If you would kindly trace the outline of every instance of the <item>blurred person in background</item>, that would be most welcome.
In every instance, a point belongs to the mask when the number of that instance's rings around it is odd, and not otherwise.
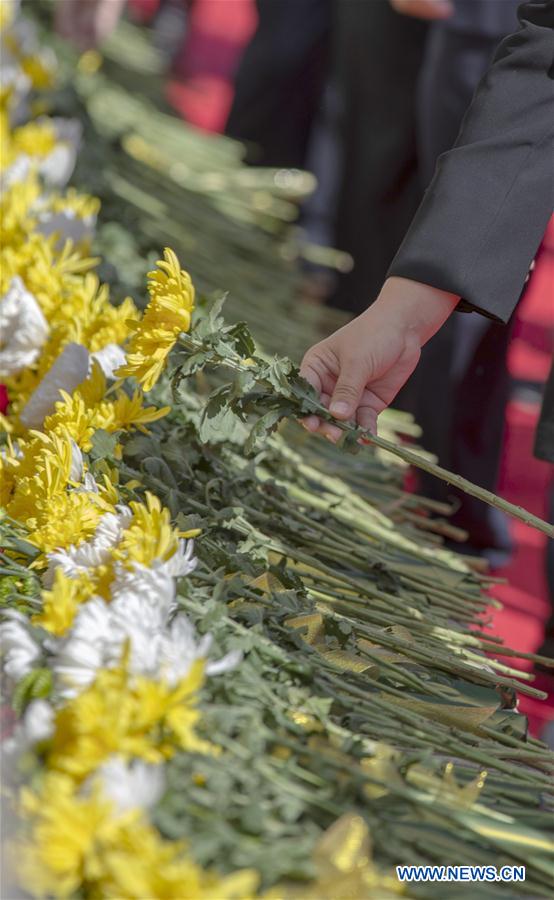
[[[340,276],[331,304],[358,314],[377,294],[441,154],[452,147],[475,90],[501,39],[516,27],[518,0],[376,0],[370,3],[337,1],[337,74],[343,98],[343,122],[341,131],[344,159],[337,217],[336,246],[352,255],[355,265],[350,273]],[[423,431],[422,444],[446,467],[492,491],[496,489],[505,411],[511,385],[505,360],[511,330],[481,317],[452,318],[424,351],[419,369],[397,400],[398,405],[412,413]],[[453,500],[459,507],[451,521],[469,533],[469,541],[455,548],[487,559],[497,565],[505,563],[512,547],[504,515],[421,472],[419,491],[442,502]]]
[[[116,26],[125,7],[127,0],[70,0],[57,0],[55,15],[56,28],[60,35],[72,42],[82,51],[93,48],[107,39]]]
[[[71,41],[81,50],[86,50],[97,46],[107,39],[116,26],[127,4],[127,0],[57,0],[55,22],[57,30],[62,36]],[[187,15],[195,0],[154,0],[143,5],[139,2],[131,5],[139,21],[148,23],[152,26],[154,43],[165,58],[168,66],[174,61],[182,45],[186,30]]]
[[[367,297],[375,296],[421,199],[422,191],[418,162],[416,109],[418,76],[423,65],[429,22],[415,16],[399,15],[388,0],[377,0],[368,3],[335,1],[334,71],[339,97],[338,137],[342,162],[338,195],[334,245],[352,256],[354,263],[352,271],[340,277],[330,304],[351,313],[358,313],[367,306]]]
[[[338,153],[338,106],[340,99],[331,78],[335,0],[255,0],[258,19],[254,33],[244,51],[235,74],[235,94],[225,130],[226,134],[244,143],[246,147],[245,161],[250,165],[307,169],[317,177],[316,191],[302,204],[298,222],[301,227],[302,242],[328,247],[333,239],[333,228],[340,163]],[[334,273],[325,267],[302,260],[303,281],[300,291],[303,300],[327,298],[334,283]]]
[[[248,149],[247,162],[274,167],[305,168],[308,146],[314,121],[320,107],[325,83],[328,75],[332,0],[256,0],[258,20],[254,34],[244,52],[235,76],[235,94],[226,128],[226,134],[245,143]]]

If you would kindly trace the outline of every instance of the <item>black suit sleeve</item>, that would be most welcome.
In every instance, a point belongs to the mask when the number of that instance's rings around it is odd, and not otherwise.
[[[518,302],[531,262],[539,246],[554,205],[554,0],[536,0],[522,4],[519,10],[520,29],[501,42],[488,73],[484,77],[467,112],[454,148],[439,158],[435,176],[390,269],[388,274],[408,278],[460,295],[465,305],[506,322]]]

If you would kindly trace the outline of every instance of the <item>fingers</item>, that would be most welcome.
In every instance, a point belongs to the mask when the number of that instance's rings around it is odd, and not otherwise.
[[[317,430],[319,434],[334,444],[340,439],[342,432],[340,428],[327,421],[320,420],[318,429]],[[324,393],[323,392],[320,399],[323,406],[329,408],[331,398],[329,393]]]
[[[354,418],[368,379],[368,371],[362,360],[356,359],[351,359],[343,363],[332,396],[329,408],[332,415],[339,420],[346,420]]]
[[[300,367],[300,374],[314,389],[318,395],[322,404],[328,407],[331,393],[334,388],[336,380],[332,367],[334,360],[322,352],[321,345],[317,345],[305,354]],[[301,424],[310,432],[314,433],[320,430],[322,423],[321,419],[315,415],[311,415],[301,420]]]
[[[377,418],[382,409],[378,409],[374,406],[360,406],[357,413],[357,422],[360,428],[373,434],[377,434]]]
[[[319,431],[322,433],[321,429],[324,424],[318,416],[312,415],[304,418],[301,421],[302,426],[308,431],[312,433]],[[328,409],[330,398],[330,394],[323,392],[320,396],[320,403]]]
[[[331,366],[331,360],[327,360],[319,350],[319,345],[317,345],[305,355],[300,366],[300,374],[315,390],[318,395],[325,394],[331,394],[335,385],[336,377],[338,370]]]
[[[349,419],[356,420],[356,412],[363,395],[368,375],[367,367],[361,360],[352,358],[348,361],[340,360],[333,354],[325,353],[325,345],[319,345],[306,353],[299,372],[314,388],[320,396],[320,401],[336,419],[344,421]],[[318,433],[335,444],[340,439],[343,430],[338,426],[315,415],[309,415],[300,422],[310,433]],[[376,414],[365,418],[369,422],[375,422]],[[369,408],[371,404],[369,398],[365,404]]]
[[[316,416],[311,415],[301,420],[301,423],[306,430],[312,433],[318,433],[332,442],[336,444],[342,433],[341,429],[329,422],[323,420]],[[321,404],[327,408],[329,407],[330,397],[328,393],[323,392],[320,397]]]
[[[321,419],[314,415],[312,415],[300,420],[300,422],[305,429],[310,432],[313,433],[317,432],[321,425]]]
[[[388,405],[379,393],[374,390],[364,390],[356,416],[357,423],[360,428],[372,434],[377,434],[378,430],[377,425],[378,417]]]

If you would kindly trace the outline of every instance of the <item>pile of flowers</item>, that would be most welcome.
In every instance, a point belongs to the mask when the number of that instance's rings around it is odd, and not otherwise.
[[[130,297],[115,305],[90,253],[100,202],[67,186],[82,140],[80,123],[48,116],[48,93],[57,71],[54,57],[40,46],[32,26],[17,17],[17,2],[0,2],[2,89],[0,96],[0,588],[3,695],[1,711],[8,891],[39,897],[179,898],[183,900],[319,900],[346,896],[382,900],[404,891],[381,864],[413,859],[423,832],[427,862],[443,861],[443,849],[456,838],[460,861],[484,859],[527,862],[527,885],[546,883],[545,839],[540,798],[549,785],[544,752],[511,736],[514,716],[495,699],[496,678],[511,688],[515,670],[500,662],[483,671],[478,632],[468,632],[486,601],[465,565],[413,540],[337,475],[338,455],[326,469],[325,446],[312,466],[274,428],[283,415],[297,416],[309,398],[290,361],[260,356],[245,325],[226,326],[218,298],[200,305],[191,331],[196,291],[174,252],[167,248],[147,278],[148,305],[141,313]],[[459,784],[443,754],[492,768]],[[484,696],[477,707],[471,692],[475,675]],[[207,396],[210,366],[217,368],[216,388]],[[221,367],[233,373],[234,381],[221,385]],[[374,478],[381,491],[384,468],[376,464]],[[494,771],[512,778],[510,793]],[[188,376],[198,372],[196,393]]]
[[[178,749],[216,755],[218,747],[199,735],[198,697],[205,679],[233,669],[241,662],[237,652],[211,660],[209,634],[200,639],[176,600],[176,582],[195,570],[194,531],[182,532],[172,525],[168,509],[136,482],[120,483],[118,472],[93,455],[97,440],[145,430],[169,411],[146,402],[144,395],[155,384],[178,334],[188,329],[195,296],[189,277],[169,249],[148,278],[150,301],[142,317],[131,299],[113,307],[107,287],[99,282],[89,250],[99,203],[66,187],[78,151],[79,125],[43,116],[26,119],[38,107],[36,92],[51,83],[54,61],[40,50],[31,26],[15,16],[15,4],[2,3],[1,213],[0,370],[4,401],[1,422],[4,439],[0,453],[0,501],[4,525],[20,531],[32,556],[32,578],[40,581],[39,595],[5,611],[0,631],[6,700],[25,711],[2,747],[13,791],[17,827],[10,848],[18,883],[34,896],[70,896],[80,889],[99,897],[244,897],[254,890],[257,876],[249,870],[224,879],[195,865],[181,843],[164,840],[148,815],[164,792],[164,764]],[[19,566],[16,553],[1,554],[7,565]]]

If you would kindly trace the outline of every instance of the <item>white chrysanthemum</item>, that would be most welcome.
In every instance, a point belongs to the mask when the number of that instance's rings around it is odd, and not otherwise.
[[[56,685],[62,697],[71,697],[92,683],[98,669],[103,666],[106,646],[112,635],[110,610],[108,605],[102,598],[94,597],[81,606],[77,614],[72,628],[68,636],[51,644],[55,654],[52,667],[56,681]]]
[[[2,16],[0,18],[0,22],[3,26],[0,30],[3,38],[4,33],[10,30],[20,11],[21,0],[3,0]]]
[[[165,781],[163,766],[149,764],[137,758],[130,762],[125,760],[120,756],[113,755],[90,777],[85,782],[83,788],[85,792],[97,785],[101,787],[103,795],[114,802],[117,812],[122,813],[138,808],[148,810],[154,807],[159,801],[164,793]]]
[[[8,58],[4,64],[5,47],[1,47],[0,52],[3,61],[0,65],[0,75],[3,91],[9,94],[8,110],[10,126],[13,128],[22,124],[29,119],[29,105],[28,100],[31,87],[31,81],[21,69],[17,62],[13,63]]]
[[[99,492],[98,486],[93,476],[89,471],[84,474],[82,485],[78,490],[90,493],[98,494]]]
[[[35,699],[30,702],[25,711],[23,718],[18,722],[9,738],[2,742],[2,756],[7,765],[15,764],[20,759],[21,755],[37,744],[47,740],[51,737],[54,731],[54,711],[50,703],[41,699]]]
[[[194,662],[207,657],[211,644],[211,635],[206,635],[198,640],[193,626],[184,614],[178,614],[169,624],[169,617],[175,601],[174,581],[165,573],[141,567],[139,571],[128,573],[130,577],[113,592],[111,604],[99,598],[92,598],[80,607],[70,633],[59,642],[53,665],[57,685],[63,696],[69,697],[92,682],[98,669],[114,667],[120,663],[124,647],[129,648],[129,671],[155,679],[162,678],[173,684],[185,676]],[[240,662],[241,654],[233,651],[218,661],[207,662],[206,671],[208,675],[220,674],[234,668]]]
[[[186,541],[180,538],[178,548],[171,558],[165,561],[158,560],[154,562],[154,565],[163,566],[165,572],[173,577],[181,577],[192,573],[195,569],[197,565],[197,559],[193,556],[194,544],[192,540]]]
[[[117,513],[107,513],[101,518],[93,536],[89,541],[85,541],[76,546],[72,545],[66,549],[54,551],[48,554],[49,565],[43,577],[43,583],[49,588],[53,583],[56,568],[61,568],[68,577],[76,577],[94,567],[104,564],[109,560],[112,549],[117,546],[122,536],[123,531],[130,523],[132,514],[129,508],[124,506],[117,506]],[[97,486],[89,472],[85,479],[83,487],[92,492],[97,492]]]
[[[25,616],[15,610],[8,610],[4,612],[5,619],[0,625],[0,650],[3,660],[4,672],[16,682],[29,673],[41,655],[41,649],[29,632]]]
[[[22,280],[17,276],[11,279],[8,291],[0,300],[0,376],[13,375],[32,365],[37,358],[48,334],[48,324],[35,298],[26,289]]]
[[[34,699],[27,707],[23,719],[23,726],[26,742],[28,746],[47,740],[52,736],[54,729],[54,711],[51,705],[46,700],[38,699]]]
[[[54,235],[58,237],[56,244],[57,249],[62,249],[67,240],[71,240],[75,245],[85,240],[90,241],[94,237],[96,222],[96,215],[89,215],[84,217],[78,216],[73,209],[69,208],[56,212],[48,211],[39,213],[36,231],[47,237]]]
[[[112,608],[130,616],[135,603],[140,602],[145,616],[148,608],[155,611],[159,629],[167,623],[169,617],[176,607],[175,594],[175,584],[174,580],[162,564],[149,567],[135,562],[133,569],[127,569],[120,564],[115,567],[115,578],[111,588]]]
[[[110,343],[98,351],[91,354],[91,361],[94,360],[99,364],[105,377],[113,380],[115,371],[126,362],[126,354],[120,346],[114,343]]]
[[[70,480],[77,483],[82,482],[84,466],[82,453],[79,447],[75,441],[71,439],[71,456],[72,454],[70,473]]]
[[[111,603],[106,603],[102,598],[94,597],[80,607],[71,630],[67,636],[59,642],[53,665],[56,681],[62,695],[69,698],[92,682],[99,668],[113,667],[119,664],[126,644],[129,648],[129,669],[136,674],[156,674],[162,636],[167,620],[167,611],[174,595],[164,599],[163,594],[145,591],[141,594],[131,590],[119,592]],[[169,583],[173,592],[173,584],[169,578]]]
[[[19,154],[14,162],[0,173],[0,197],[10,187],[14,184],[24,182],[27,178],[31,169],[31,160],[29,156],[25,154]]]
[[[8,29],[9,39],[10,44],[15,44],[19,54],[29,57],[36,54],[39,49],[39,42],[37,29],[34,23],[30,20],[18,17],[17,13],[11,17],[11,23]],[[16,4],[16,9],[19,5],[20,4]],[[1,1],[6,3],[6,0]],[[11,1],[7,0],[8,4]]]
[[[57,187],[63,187],[67,184],[75,166],[82,135],[82,126],[78,120],[71,120],[53,117],[46,120],[50,125],[54,127],[56,139],[56,147],[39,163],[39,171],[47,184]],[[36,124],[40,124],[43,120],[39,117]]]
[[[65,347],[30,397],[27,403],[21,412],[20,419],[23,425],[28,428],[40,428],[46,416],[54,411],[55,403],[61,399],[60,389],[70,394],[87,378],[89,371],[89,352],[85,346],[71,342]]]
[[[8,449],[8,446],[4,446],[0,447],[0,458],[7,459],[5,458],[12,457],[18,459],[22,459],[24,455],[23,451],[20,445],[17,441],[13,441]]]
[[[212,638],[210,634],[204,635],[198,642],[194,628],[186,616],[178,615],[172,622],[162,639],[158,663],[159,673],[171,683],[175,683],[186,675],[192,664],[196,659],[207,657],[212,643]],[[240,651],[231,651],[219,660],[207,662],[205,671],[207,675],[213,675],[222,674],[235,668],[242,661],[242,655]]]

